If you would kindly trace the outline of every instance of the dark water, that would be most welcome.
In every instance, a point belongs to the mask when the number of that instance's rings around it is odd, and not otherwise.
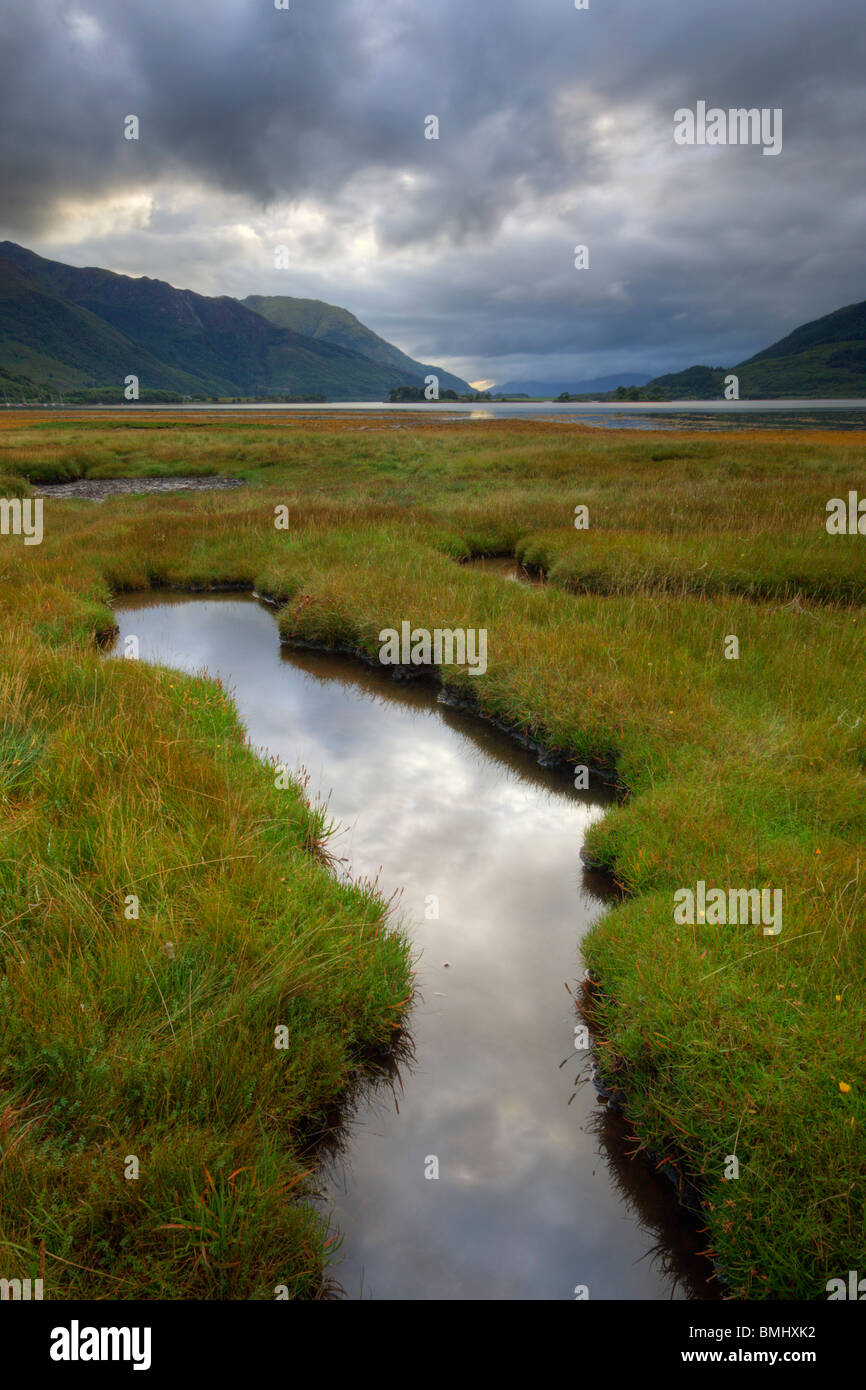
[[[330,847],[348,860],[353,876],[378,877],[385,894],[402,888],[401,914],[417,945],[419,996],[409,1026],[413,1056],[376,1084],[365,1085],[333,1133],[321,1159],[323,1196],[345,1238],[335,1276],[348,1296],[384,1299],[572,1299],[577,1285],[587,1285],[591,1299],[706,1298],[708,1267],[667,1183],[630,1153],[624,1121],[599,1100],[588,1079],[589,1057],[574,1048],[577,1015],[564,981],[574,987],[582,974],[578,941],[605,906],[606,883],[583,870],[578,854],[586,827],[605,811],[606,788],[580,793],[503,735],[439,702],[430,685],[403,684],[349,659],[280,648],[273,612],[249,597],[125,597],[116,614],[121,636],[137,635],[141,657],[183,669],[218,672],[233,691],[252,744],[311,774],[310,791],[320,793],[343,828]],[[439,1178],[424,1177],[436,1157]],[[438,898],[438,919],[424,914]]]
[[[522,584],[541,585],[546,582],[543,576],[539,576],[513,557],[497,555],[472,557],[462,562],[469,567],[485,573],[494,574],[508,581]]]

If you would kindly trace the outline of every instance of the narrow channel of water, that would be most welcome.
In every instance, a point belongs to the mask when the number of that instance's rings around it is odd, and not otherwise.
[[[363,1087],[322,1158],[322,1192],[345,1239],[334,1275],[348,1296],[393,1299],[569,1299],[585,1284],[591,1299],[662,1299],[712,1296],[704,1280],[709,1268],[667,1182],[630,1154],[625,1124],[597,1096],[589,1080],[589,1059],[574,1049],[575,1009],[568,991],[581,978],[580,936],[605,907],[605,881],[584,871],[578,855],[587,826],[605,811],[606,788],[578,794],[563,777],[539,766],[533,755],[485,724],[436,701],[434,687],[394,682],[386,673],[343,658],[280,647],[273,609],[235,594],[201,597],[170,595],[124,596],[116,614],[121,636],[137,635],[142,659],[221,676],[233,693],[253,746],[311,774],[310,790],[324,798],[343,829],[330,847],[348,861],[353,876],[377,878],[386,896],[402,888],[401,914],[417,945],[419,996],[409,1024],[414,1058],[389,1079]]]
[[[546,582],[544,576],[532,571],[512,556],[496,555],[494,556],[474,556],[462,562],[468,567],[499,576],[507,581],[530,585],[537,584],[541,585]]]

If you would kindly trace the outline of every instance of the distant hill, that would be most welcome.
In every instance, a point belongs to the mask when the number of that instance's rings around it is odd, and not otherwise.
[[[183,396],[319,396],[334,400],[382,400],[393,386],[422,384],[426,369],[376,361],[353,348],[277,325],[232,297],[210,298],[145,277],[133,278],[97,268],[76,268],[48,260],[8,241],[0,245],[0,391],[15,399],[43,397],[47,393],[104,392],[104,399],[122,399],[123,380],[129,373],[138,376],[143,398],[148,391],[176,392]]]
[[[585,395],[613,390],[620,385],[630,386],[635,385],[642,386],[651,379],[648,373],[625,372],[620,374],[579,381],[563,382],[522,381],[516,380],[489,388],[491,394],[515,395],[522,394],[530,396],[554,399],[565,392],[574,395]]]
[[[733,367],[694,366],[680,372],[655,378],[647,384],[646,395],[672,399],[692,399],[724,397],[724,377],[730,373],[738,375],[740,399],[800,397],[866,397],[866,305],[865,301],[840,309],[800,327],[772,345]]]
[[[249,295],[241,302],[278,327],[291,330],[309,337],[350,349],[379,364],[410,374],[421,382],[431,373],[438,376],[440,390],[451,389],[460,394],[469,394],[472,389],[467,382],[435,366],[421,363],[411,358],[368,328],[346,309],[317,300],[280,296]]]

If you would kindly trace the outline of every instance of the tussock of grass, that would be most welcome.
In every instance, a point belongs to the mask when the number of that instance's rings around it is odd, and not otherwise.
[[[22,474],[12,473],[2,473],[0,477],[0,498],[20,498],[32,496],[33,490],[26,478]]]
[[[272,1144],[345,1084],[353,1048],[381,1041],[388,1012],[405,994],[405,947],[376,929],[378,903],[338,887],[308,851],[320,837],[300,799],[276,802],[214,687],[127,664],[105,667],[80,646],[105,622],[110,592],[153,585],[247,584],[278,598],[281,635],[376,654],[381,627],[487,627],[489,671],[481,678],[447,669],[445,683],[571,758],[616,767],[629,796],[589,833],[591,851],[614,871],[627,896],[592,929],[585,952],[598,981],[603,1069],[627,1095],[630,1118],[645,1145],[695,1176],[704,1192],[708,1241],[735,1296],[823,1297],[826,1280],[863,1265],[864,780],[866,736],[862,538],[825,535],[825,501],[864,484],[862,435],[634,435],[508,424],[363,430],[229,422],[154,432],[94,424],[3,432],[0,468],[46,467],[45,456],[123,447],[129,469],[199,465],[248,477],[245,494],[118,500],[93,508],[50,502],[44,543],[6,563],[0,598],[22,624],[1,662],[11,710],[0,752],[8,850],[4,851],[6,988],[4,1086],[10,1097],[12,1165],[1,1169],[0,1210],[32,1266],[37,1231],[53,1253],[150,1289],[259,1291],[277,1280],[273,1248],[300,1251],[295,1269],[316,1271],[322,1248],[307,1209],[278,1197],[297,1174],[290,1161],[273,1177]],[[701,879],[709,885],[784,889],[784,931],[770,939],[757,927],[676,926],[672,893]],[[548,570],[553,583],[531,590],[454,563],[477,552],[509,551]],[[312,1043],[288,1074],[269,1052],[265,1026],[281,1008]],[[143,1126],[152,1140],[153,1188],[108,1178]],[[253,1250],[253,1196],[232,1168],[256,1171],[276,1238]],[[146,916],[133,933],[116,909],[133,873],[150,877]],[[241,1248],[237,1276],[192,1255],[203,1231],[218,1251]],[[573,530],[575,504],[590,505],[590,531]],[[276,504],[290,506],[291,530],[273,529]],[[722,1177],[730,1153],[742,1163],[738,1182]],[[739,637],[740,660],[724,660],[727,635]]]

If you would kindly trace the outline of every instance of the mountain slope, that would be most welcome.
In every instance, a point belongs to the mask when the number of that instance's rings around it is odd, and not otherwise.
[[[653,379],[646,388],[647,393],[674,399],[698,399],[724,396],[724,377],[731,372],[738,376],[740,399],[800,397],[837,397],[841,399],[866,396],[866,305],[865,301],[847,306],[799,327],[775,343],[732,368],[697,366]]]
[[[181,373],[176,379],[152,353],[136,348],[126,336],[83,307],[72,304],[40,289],[32,280],[6,264],[0,256],[0,378],[43,383],[57,389],[84,387],[98,380],[122,383],[125,374],[137,369],[155,388],[189,390],[188,379]]]
[[[413,359],[369,329],[346,309],[317,300],[280,296],[251,295],[240,301],[278,327],[291,330],[353,350],[373,361],[411,374],[415,384],[423,384],[424,378],[431,373],[438,376],[440,389],[451,389],[462,395],[472,392],[468,383],[439,367],[423,364]]]
[[[373,361],[353,349],[277,326],[230,297],[210,298],[145,277],[133,278],[97,268],[78,268],[47,260],[8,241],[0,244],[0,387],[16,390],[105,388],[117,397],[127,374],[138,375],[141,389],[173,390],[186,395],[322,395],[331,399],[381,400],[394,385],[418,385],[418,373]]]
[[[772,358],[786,359],[801,354],[806,351],[831,345],[841,345],[853,342],[866,343],[866,300],[837,310],[798,328],[782,339],[748,359],[745,365]]]

